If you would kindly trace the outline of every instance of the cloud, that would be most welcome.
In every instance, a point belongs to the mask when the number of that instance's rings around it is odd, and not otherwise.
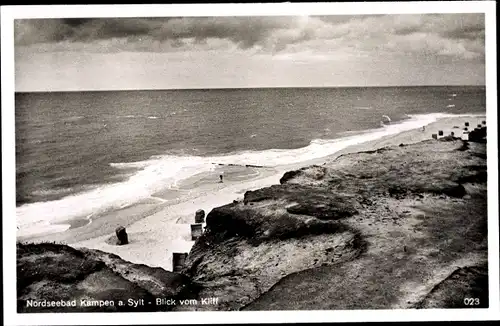
[[[14,33],[15,45],[29,45],[37,43],[55,43],[60,41],[64,41],[72,31],[72,27],[65,24],[60,24],[58,20],[46,19],[41,20],[35,19],[33,20],[16,20],[14,24]]]
[[[376,54],[394,54],[416,56],[452,56],[458,59],[475,59],[484,60],[484,16],[477,14],[455,14],[439,15],[394,15],[372,16],[361,18],[355,18],[343,24],[348,33],[342,40],[342,46]]]
[[[31,46],[34,51],[73,51],[110,52],[131,51],[154,52],[203,51],[219,50],[226,51],[253,51],[257,53],[283,54],[310,53],[311,57],[322,58],[335,51],[337,56],[350,55],[357,50],[358,57],[369,52],[373,55],[392,54],[423,56],[421,55],[453,57],[466,60],[484,60],[484,14],[422,14],[418,15],[298,16],[259,17],[182,17],[154,18],[112,18],[84,19],[80,18],[16,20],[15,25],[15,44],[19,46]],[[301,55],[301,60],[305,60],[305,56]]]
[[[20,20],[16,22],[16,44],[20,45],[55,42],[66,40],[77,42],[86,42],[114,38],[134,39],[141,37],[149,38],[160,41],[176,41],[193,38],[200,42],[208,38],[228,39],[244,48],[249,48],[268,36],[276,29],[287,29],[292,27],[297,17],[198,17],[192,18],[186,17],[184,18],[110,18],[88,19],[44,19]]]

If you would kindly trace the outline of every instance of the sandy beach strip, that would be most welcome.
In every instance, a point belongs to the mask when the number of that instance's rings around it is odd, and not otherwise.
[[[362,151],[374,150],[382,147],[414,143],[429,139],[441,129],[446,137],[453,131],[459,137],[467,121],[470,125],[469,130],[473,130],[481,121],[486,120],[485,116],[460,116],[440,119],[426,126],[424,130],[419,128],[348,147],[329,156],[300,163],[280,166],[273,169],[262,169],[254,168],[240,178],[236,172],[231,179],[231,173],[225,173],[224,183],[218,183],[219,174],[223,167],[212,172],[194,177],[190,180],[184,180],[179,186],[181,199],[156,205],[149,213],[137,211],[134,218],[126,218],[127,211],[122,211],[115,213],[121,216],[120,221],[127,228],[130,244],[123,246],[109,244],[107,240],[113,235],[115,229],[108,227],[116,225],[116,217],[97,219],[93,222],[95,226],[99,224],[110,232],[91,237],[79,239],[63,237],[59,240],[75,247],[86,247],[100,250],[116,254],[129,261],[163,268],[167,270],[172,270],[172,252],[189,252],[194,243],[191,239],[190,224],[194,222],[195,210],[202,209],[208,214],[213,208],[230,203],[234,200],[241,200],[245,192],[277,184],[284,172],[315,164],[319,165],[334,159],[340,155]],[[160,199],[164,194],[158,193]]]
[[[426,126],[424,130],[419,128],[401,132],[397,134],[385,136],[378,139],[350,146],[331,155],[318,159],[312,160],[298,164],[292,164],[278,167],[279,170],[284,172],[293,170],[313,164],[319,165],[332,160],[344,154],[375,150],[381,148],[391,146],[396,146],[402,144],[408,144],[417,143],[425,140],[432,139],[432,134],[438,134],[438,130],[442,130],[444,136],[448,136],[451,132],[455,132],[455,137],[460,137],[467,121],[471,127],[467,127],[469,131],[473,130],[477,125],[486,120],[486,115],[476,114],[442,118]]]
[[[221,206],[243,198],[243,194],[248,190],[256,189],[279,183],[281,174],[274,173],[260,178],[242,183],[227,181],[209,190],[200,190],[197,196],[173,205],[167,206],[157,212],[126,226],[128,236],[130,243],[124,246],[118,246],[105,243],[113,233],[81,241],[67,243],[75,247],[84,247],[96,249],[116,254],[128,261],[145,264],[150,266],[161,267],[167,270],[172,270],[172,252],[188,253],[194,243],[191,239],[190,224],[195,222],[194,218],[196,210],[203,209],[207,214],[215,207]]]

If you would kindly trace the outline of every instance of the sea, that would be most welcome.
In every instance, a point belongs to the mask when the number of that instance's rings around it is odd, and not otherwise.
[[[460,114],[486,114],[486,95],[484,86],[421,86],[415,87],[313,88],[208,89],[15,93],[16,200],[16,213],[19,226],[44,219],[81,216],[109,210],[139,201],[162,189],[176,186],[182,180],[214,169],[215,164],[236,164],[272,167],[305,161],[330,155],[348,146],[423,126],[447,115]]]

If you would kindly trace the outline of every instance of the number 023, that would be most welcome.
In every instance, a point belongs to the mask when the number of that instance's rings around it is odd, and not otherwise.
[[[464,304],[469,306],[474,305],[479,305],[480,303],[479,298],[464,298]]]

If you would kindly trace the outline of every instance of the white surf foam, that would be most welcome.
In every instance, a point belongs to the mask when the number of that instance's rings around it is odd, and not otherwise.
[[[203,157],[188,157],[164,156],[164,157],[143,162],[123,163],[114,165],[121,168],[140,167],[142,168],[126,181],[100,187],[93,190],[72,195],[53,201],[32,203],[23,205],[16,209],[17,221],[19,229],[18,233],[24,235],[24,231],[30,233],[31,226],[44,224],[49,221],[55,222],[72,218],[101,213],[111,209],[122,208],[149,197],[154,193],[166,188],[170,185],[174,185],[177,180],[186,178],[201,172],[213,170],[214,166]]]
[[[429,124],[441,118],[456,116],[456,115],[437,113],[439,114],[413,115],[407,120],[389,125],[361,134],[335,139],[315,139],[306,147],[294,149],[272,149],[261,151],[245,151],[223,155],[207,157],[195,156],[157,155],[145,161],[126,163],[111,163],[113,167],[120,169],[134,168],[139,170],[126,181],[104,186],[53,201],[32,203],[20,206],[16,210],[18,229],[18,234],[32,234],[37,232],[32,228],[41,228],[46,233],[50,221],[54,222],[67,220],[68,218],[81,217],[91,214],[98,214],[109,210],[127,206],[149,197],[155,193],[170,187],[175,187],[177,182],[197,174],[215,170],[214,163],[243,165],[276,166],[298,163],[331,155],[338,151],[350,146],[421,127]],[[56,226],[60,231],[61,225]]]

